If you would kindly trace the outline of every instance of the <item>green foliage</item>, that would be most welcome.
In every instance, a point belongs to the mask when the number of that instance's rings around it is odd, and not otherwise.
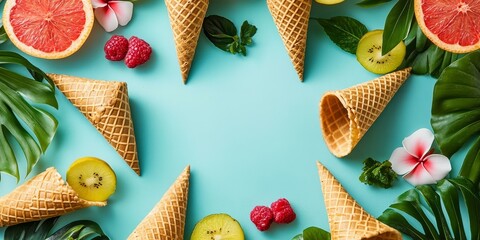
[[[359,6],[364,7],[371,7],[379,5],[390,2],[391,1],[393,0],[363,0],[356,4]]]
[[[107,240],[109,239],[98,224],[92,221],[86,220],[75,221],[64,226],[55,232],[49,235],[58,220],[58,217],[39,221],[25,223],[8,227],[5,232],[4,236],[4,240],[66,240],[64,239],[73,240],[85,240],[89,239],[98,240]]]
[[[391,162],[387,161],[381,162],[375,160],[371,158],[367,158],[363,163],[364,165],[362,169],[363,171],[359,178],[360,181],[366,184],[384,188],[390,188],[397,179],[397,174],[393,170],[391,166]]]
[[[12,139],[16,140],[24,154],[27,162],[27,166],[26,175],[30,173],[34,165],[36,164],[51,142],[55,134],[57,127],[57,121],[54,116],[41,107],[46,105],[57,109],[58,105],[55,96],[54,85],[45,73],[18,54],[8,51],[0,51],[0,171],[11,175],[19,179],[19,173],[17,161],[17,156],[14,152]],[[9,69],[13,64],[24,68],[29,74],[29,76],[25,76],[15,71]]]
[[[343,50],[352,54],[356,54],[357,47],[359,42],[363,35],[367,33],[368,31],[365,25],[353,18],[344,16],[340,16],[329,19],[325,19],[319,18],[315,19],[324,29],[326,33],[333,42]]]
[[[439,78],[435,85],[433,94],[431,124],[434,131],[436,140],[442,153],[448,157],[450,157],[469,141],[472,137],[480,135],[480,52],[476,51],[469,54],[455,62],[445,69]],[[480,179],[480,170],[479,166],[480,162],[476,161],[480,152],[480,143],[477,141],[471,148],[464,162],[460,175],[467,177],[477,185]]]
[[[331,237],[330,233],[320,228],[311,226],[313,227],[311,227],[304,229],[302,234],[299,234],[292,238],[292,240],[329,240],[332,238]]]
[[[480,239],[480,233],[478,228],[480,216],[480,197],[478,193],[476,185],[468,179],[462,177],[458,177],[453,179],[445,179],[438,182],[436,186],[426,185],[418,186],[414,189],[409,190],[399,196],[396,202],[391,205],[379,218],[379,220],[395,228],[414,239],[427,240],[432,240],[455,239],[460,240],[467,239],[465,229],[470,229],[470,239]],[[416,229],[412,223],[403,216],[408,215],[413,219],[420,223],[422,230]],[[466,214],[460,211],[462,205],[466,207]],[[467,217],[463,215],[468,215],[468,221],[463,222]],[[468,227],[466,222],[469,222]]]
[[[245,56],[247,55],[246,46],[253,44],[252,43],[252,37],[256,34],[257,30],[255,26],[248,23],[248,21],[244,21],[241,27],[240,36],[237,35],[237,29],[233,23],[228,19],[221,16],[215,15],[211,15],[206,17],[203,24],[203,29],[205,34],[210,41],[217,47],[227,52],[234,54],[240,53]]]
[[[407,37],[410,30],[411,24],[413,20],[414,16],[413,0],[399,0],[394,6],[387,16],[385,23],[383,38],[382,55],[384,55],[391,51],[396,46]]]
[[[433,77],[438,78],[445,68],[458,59],[460,55],[448,52],[439,48],[430,41],[427,38],[419,27],[414,16],[414,11],[413,0],[399,0],[397,4],[390,11],[385,22],[383,40],[382,53],[386,53],[395,47],[399,42],[403,40],[407,47],[407,52],[405,60],[399,68],[412,67],[413,69],[413,73],[421,75],[429,74]]]

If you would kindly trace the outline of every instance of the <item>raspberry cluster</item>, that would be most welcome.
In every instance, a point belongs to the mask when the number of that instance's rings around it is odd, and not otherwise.
[[[264,206],[256,206],[250,213],[250,220],[254,223],[258,230],[263,231],[268,230],[273,222],[280,224],[287,224],[295,220],[296,215],[288,200],[284,198],[281,198],[276,201],[272,203],[270,207]]]
[[[114,35],[105,43],[104,50],[105,54],[105,58],[112,61],[119,61],[124,60],[126,66],[130,68],[134,68],[147,62],[150,58],[152,51],[151,46],[145,41],[133,35],[128,41],[124,36]]]

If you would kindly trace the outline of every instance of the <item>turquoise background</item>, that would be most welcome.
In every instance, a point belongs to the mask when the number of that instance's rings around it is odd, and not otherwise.
[[[370,157],[385,161],[404,138],[420,128],[431,128],[429,124],[432,92],[435,80],[429,77],[413,76],[407,81],[351,154],[339,160],[329,152],[322,138],[318,115],[318,103],[325,91],[341,89],[378,77],[362,68],[354,56],[341,50],[330,41],[316,21],[310,21],[305,66],[305,83],[299,81],[264,0],[212,0],[207,15],[216,14],[230,18],[239,28],[244,19],[259,27],[252,46],[247,48],[248,57],[231,55],[214,47],[202,33],[200,37],[188,84],[182,83],[166,8],[163,1],[142,0],[135,3],[133,20],[125,27],[120,27],[112,33],[107,33],[96,23],[85,45],[73,56],[60,60],[45,60],[27,57],[45,71],[95,79],[124,81],[128,83],[129,93],[143,176],[138,177],[79,111],[58,90],[59,110],[53,112],[59,121],[58,132],[46,154],[36,166],[29,178],[51,166],[55,166],[64,177],[70,163],[79,157],[94,156],[107,160],[117,174],[118,186],[107,207],[84,209],[61,218],[60,226],[73,220],[86,219],[97,221],[112,239],[125,239],[159,200],[187,164],[191,165],[190,189],[185,236],[188,240],[196,222],[208,214],[225,212],[229,214],[241,223],[247,239],[290,239],[307,227],[314,225],[328,230],[328,222],[316,166],[317,159],[326,165],[357,201],[374,216],[379,216],[396,197],[411,186],[400,178],[393,188],[386,190],[367,186],[358,181],[363,159]],[[141,37],[153,46],[153,58],[146,64],[135,69],[129,69],[121,62],[110,62],[104,58],[103,45],[114,34]],[[385,18],[393,3],[371,8],[361,8],[355,5],[356,1],[348,0],[340,5],[326,6],[313,3],[311,17],[351,16],[359,20],[371,30],[383,28]],[[267,232],[259,232],[249,219],[249,214],[255,205],[267,205],[281,197],[289,199],[298,217],[289,225],[274,224]],[[3,174],[0,184],[0,197],[19,186],[12,177]],[[5,43],[0,48],[20,52],[10,43]],[[460,161],[454,161],[454,173],[458,172]],[[21,159],[22,174],[26,167]]]

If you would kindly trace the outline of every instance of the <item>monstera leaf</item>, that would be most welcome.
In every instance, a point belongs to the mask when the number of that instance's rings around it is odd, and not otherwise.
[[[480,223],[480,197],[476,187],[468,178],[458,177],[453,179],[445,179],[438,182],[436,186],[426,185],[418,186],[414,189],[409,190],[399,196],[396,202],[391,205],[379,218],[379,220],[395,228],[414,239],[425,240],[437,240],[454,239],[458,240],[475,239],[480,239],[480,232],[478,227]],[[470,236],[468,239],[465,230],[469,231]],[[459,210],[463,207],[467,208],[465,212]],[[415,227],[419,222],[421,229]],[[405,215],[409,215],[408,221]]]
[[[472,137],[480,135],[480,52],[476,51],[469,54],[458,60],[453,63],[443,71],[434,87],[431,122],[435,137],[443,154],[450,157],[469,141]],[[467,177],[478,185],[480,174],[480,168],[471,168],[480,162],[475,161],[480,153],[478,140],[471,149],[464,162],[460,175]]]
[[[26,173],[28,175],[41,156],[46,150],[53,138],[57,128],[57,121],[54,116],[41,107],[49,107],[58,108],[53,82],[49,79],[45,73],[18,54],[8,51],[0,51],[0,171],[11,175],[19,179],[19,171],[17,161],[18,153],[14,149],[15,141],[23,152],[27,163]]]

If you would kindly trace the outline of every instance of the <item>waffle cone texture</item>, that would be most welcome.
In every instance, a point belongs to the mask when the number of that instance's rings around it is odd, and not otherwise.
[[[323,96],[320,102],[320,119],[323,136],[327,146],[332,153],[338,157],[343,157],[349,154],[354,148],[365,134],[387,105],[401,86],[410,75],[411,69],[406,69],[391,73],[367,82],[345,89],[337,91],[329,91]]]
[[[317,162],[318,171],[328,217],[331,235],[331,239],[338,240],[401,240],[402,238],[401,233],[395,229],[388,226],[379,221],[369,214],[352,198],[335,178],[321,163]]]
[[[267,0],[267,4],[276,26],[290,57],[294,67],[298,74],[300,80],[303,81],[305,52],[306,48],[308,26],[311,8],[312,4],[312,0]]]
[[[144,219],[140,223],[127,239],[130,240],[154,240],[158,239],[167,240],[184,240],[184,230],[186,219],[186,214],[188,198],[190,170],[190,166],[187,166],[174,182],[156,205]]]
[[[77,107],[105,138],[135,172],[140,176],[140,171],[134,127],[131,114],[127,86],[125,82],[103,81],[56,74],[49,74],[49,76],[54,82],[57,87],[73,105]]]
[[[203,21],[209,5],[209,0],[164,0],[167,8],[171,26],[173,33],[177,54],[178,60],[183,81],[186,84],[190,69],[193,61],[198,40],[202,27]]]
[[[76,210],[92,206],[105,206],[107,202],[94,202],[81,199],[73,189],[63,181],[61,175],[52,167],[34,177],[17,188],[10,193],[0,198],[0,227],[4,227],[32,221],[36,221],[66,214]]]

